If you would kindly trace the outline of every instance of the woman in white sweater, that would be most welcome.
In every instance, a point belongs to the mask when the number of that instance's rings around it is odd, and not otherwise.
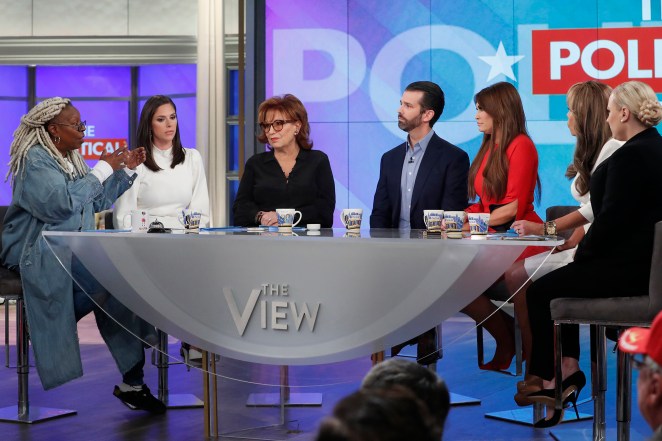
[[[138,176],[132,187],[116,201],[114,213],[114,223],[116,230],[129,227],[124,221],[126,216],[134,209],[146,210],[150,216],[150,222],[157,220],[167,228],[184,228],[179,219],[183,209],[192,209],[202,213],[200,227],[210,226],[210,214],[208,190],[201,156],[197,150],[182,148],[175,104],[168,96],[157,95],[148,99],[142,110],[137,135],[138,145],[146,148],[147,160],[136,169]]]
[[[137,135],[138,146],[145,146],[147,160],[136,168],[137,176],[132,187],[115,202],[114,223],[116,229],[129,228],[124,222],[125,217],[133,210],[145,210],[150,214],[150,222],[159,220],[166,228],[184,228],[178,219],[185,208],[201,212],[200,227],[210,226],[210,207],[207,184],[201,155],[196,149],[184,149],[181,143],[175,103],[168,96],[156,95],[148,99],[141,112]],[[201,360],[201,352],[183,341],[181,352],[187,364],[199,365]]]

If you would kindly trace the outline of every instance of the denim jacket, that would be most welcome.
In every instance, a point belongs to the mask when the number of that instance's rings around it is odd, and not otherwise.
[[[5,216],[0,258],[5,266],[20,268],[28,322],[36,366],[44,389],[51,389],[83,375],[73,301],[73,284],[69,273],[71,261],[71,255],[61,265],[42,236],[41,231],[75,231],[95,229],[94,213],[111,207],[116,198],[132,186],[135,175],[131,177],[122,170],[116,171],[102,185],[92,173],[71,179],[41,145],[34,145],[28,152],[23,167],[14,177],[12,201]],[[137,360],[117,360],[118,365],[133,366]]]

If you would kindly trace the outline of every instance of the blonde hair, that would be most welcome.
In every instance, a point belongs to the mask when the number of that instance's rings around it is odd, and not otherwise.
[[[648,84],[638,81],[630,81],[621,84],[615,88],[612,94],[615,104],[620,108],[625,107],[643,124],[647,127],[652,127],[657,125],[662,119],[662,106],[658,100],[654,91]]]
[[[64,108],[71,106],[69,98],[54,97],[45,100],[35,106],[26,114],[21,117],[20,123],[13,135],[13,140],[10,147],[10,155],[9,170],[6,176],[6,180],[11,177],[12,185],[16,176],[24,167],[25,159],[30,148],[36,145],[41,145],[58,164],[62,171],[72,178],[86,175],[89,169],[78,151],[69,151],[64,155],[75,166],[72,172],[63,156],[56,147],[47,130],[48,125]]]

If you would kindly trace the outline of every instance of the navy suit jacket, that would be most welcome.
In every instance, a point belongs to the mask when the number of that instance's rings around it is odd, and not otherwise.
[[[452,211],[464,210],[468,205],[468,181],[469,159],[466,152],[444,140],[435,133],[430,140],[419,168],[413,190],[410,215],[411,229],[424,229],[423,210],[432,209],[440,209]],[[380,175],[375,194],[370,222],[370,228],[398,228],[401,208],[401,176],[407,145],[404,143],[383,154],[380,166]]]

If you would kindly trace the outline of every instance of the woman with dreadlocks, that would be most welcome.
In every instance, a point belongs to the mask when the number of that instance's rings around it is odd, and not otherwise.
[[[79,111],[67,99],[57,97],[44,100],[22,117],[10,148],[10,168],[13,196],[5,217],[0,259],[5,266],[21,275],[27,315],[38,373],[45,389],[51,389],[83,375],[77,336],[76,321],[93,311],[100,332],[110,350],[123,377],[123,384],[115,386],[114,395],[131,408],[163,414],[165,405],[153,397],[143,382],[144,349],[141,341],[125,330],[137,335],[144,335],[148,326],[107,293],[73,255],[66,271],[49,249],[41,231],[78,231],[94,228],[94,213],[109,208],[118,196],[131,186],[136,175],[134,169],[146,159],[144,149],[129,151],[124,147],[112,153],[104,153],[91,171],[78,151],[84,139],[85,122],[81,122]],[[78,284],[74,284],[67,273],[69,269]]]

